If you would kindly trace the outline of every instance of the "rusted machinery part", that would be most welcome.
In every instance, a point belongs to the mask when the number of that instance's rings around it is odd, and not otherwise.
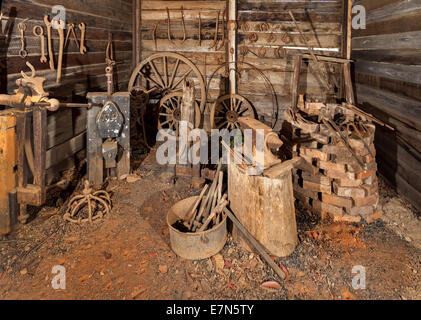
[[[279,113],[279,105],[277,96],[274,88],[268,77],[259,69],[253,65],[247,62],[243,61],[237,61],[236,64],[235,71],[240,77],[239,66],[246,66],[251,69],[255,71],[263,78],[265,82],[265,86],[270,90],[272,97],[273,108],[273,112],[276,116],[274,121],[272,124],[272,130],[276,126]],[[212,81],[222,68],[227,68],[227,63],[223,63],[214,71],[210,77],[206,87],[207,89],[206,96],[208,102],[210,99],[209,94],[209,90]],[[230,68],[230,71],[234,70],[234,68]]]
[[[276,41],[276,37],[274,33],[270,33],[267,40],[269,42],[267,43],[272,43]]]
[[[257,54],[260,58],[264,58],[266,55],[266,49],[265,47],[261,47],[258,49],[258,53]]]
[[[78,195],[72,198],[68,204],[66,212],[64,216],[64,220],[73,223],[84,223],[88,222],[92,223],[98,220],[103,218],[105,215],[110,213],[112,204],[110,196],[107,192],[102,190],[93,192],[88,181],[86,181],[84,190],[82,195]],[[86,205],[88,212],[88,218],[83,218],[81,217],[77,218],[77,216]],[[99,206],[102,210],[96,210]]]
[[[225,8],[222,15],[222,38],[221,43],[219,47],[217,45],[216,50],[220,50],[225,47],[226,39],[225,41],[226,25],[225,23],[226,19],[226,8]]]
[[[258,41],[258,37],[257,33],[253,33],[249,34],[248,38],[250,42],[254,43]]]
[[[168,52],[166,53],[157,53],[143,60],[134,70],[129,81],[128,89],[130,93],[134,89],[139,77],[145,81],[145,83],[139,86],[150,93],[153,89],[164,96],[170,93],[182,91],[183,81],[189,77],[190,75],[198,81],[192,81],[200,86],[194,91],[197,92],[198,96],[196,100],[200,100],[200,110],[203,114],[206,103],[206,86],[202,75],[199,69],[187,58],[177,53]],[[167,62],[171,59],[174,66],[172,70],[172,74],[168,74],[167,66],[170,64]],[[160,62],[163,66],[162,76],[156,67],[155,62]],[[184,65],[184,70],[177,75],[181,65]],[[149,69],[152,74],[146,74],[144,69]],[[152,83],[150,88],[146,82]]]
[[[251,104],[247,99],[240,95],[236,94],[230,94],[219,97],[215,103],[211,106],[210,120],[211,128],[214,129],[229,129],[227,130],[240,129],[241,131],[241,127],[238,121],[238,118],[247,116],[250,117],[255,118],[255,113],[253,108]]]
[[[261,23],[258,27],[259,30],[257,30],[261,32],[265,32],[269,31],[270,27],[268,23],[266,22],[262,22],[264,23]]]
[[[216,51],[218,47],[218,40],[219,26],[219,22],[220,10],[218,10],[217,13],[216,23],[215,27],[214,40],[213,44],[208,48],[210,49],[215,48]]]
[[[168,7],[166,8],[167,14],[167,30],[168,40],[172,43],[174,44],[174,42],[171,37],[171,25],[170,12]]]
[[[179,130],[179,123],[181,120],[181,108],[183,96],[183,92],[174,92],[163,97],[160,102],[158,124],[158,130],[167,129],[173,130],[177,136],[175,136],[178,140]],[[195,104],[195,119],[194,128],[199,128],[201,121],[201,114],[199,106],[197,102]]]
[[[186,40],[186,30],[185,23],[184,10],[182,5],[181,7],[181,16],[182,24],[183,34],[183,38],[182,42],[183,44]]]
[[[202,40],[202,34],[201,36],[202,28],[202,24],[201,13],[199,10],[198,23],[198,38],[199,46],[201,46]]]
[[[285,44],[289,44],[293,41],[289,33],[285,32],[286,33],[282,34],[281,39],[281,41],[285,43]]]
[[[286,51],[284,47],[280,46],[274,49],[274,56],[277,58],[285,58],[286,54]]]
[[[152,35],[152,39],[154,43],[155,51],[157,51],[157,40],[156,36],[157,26],[159,26],[155,23],[153,28]]]

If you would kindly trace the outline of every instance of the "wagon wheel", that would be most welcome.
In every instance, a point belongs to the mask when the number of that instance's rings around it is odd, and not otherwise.
[[[185,79],[190,79],[195,86],[196,97],[200,104],[200,111],[203,112],[206,104],[206,87],[201,72],[190,60],[179,54],[178,53],[158,53],[151,56],[144,60],[134,69],[129,82],[129,92],[139,87],[148,91],[152,89],[163,97],[171,93],[183,91],[183,83]]]
[[[158,127],[159,130],[165,129],[169,129],[174,131],[178,139],[179,132],[179,123],[181,120],[181,108],[183,96],[183,93],[179,92],[175,92],[165,96],[160,102],[159,112]],[[200,126],[201,118],[201,114],[199,106],[197,102],[195,102],[195,119],[194,128],[198,128]]]
[[[218,98],[217,100],[212,106],[211,110],[210,119],[211,128],[216,129],[222,129],[227,128],[228,130],[233,129],[242,129],[238,121],[238,118],[243,117],[250,117],[255,118],[255,113],[253,108],[251,104],[243,97],[239,95],[235,94],[227,95]]]

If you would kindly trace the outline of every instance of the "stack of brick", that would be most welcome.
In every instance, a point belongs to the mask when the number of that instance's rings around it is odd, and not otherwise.
[[[297,143],[292,146],[292,155],[301,157],[305,160],[294,170],[294,196],[303,206],[324,217],[331,216],[334,221],[353,222],[358,223],[363,219],[370,224],[380,218],[382,213],[378,208],[379,200],[377,170],[375,155],[376,151],[374,145],[375,125],[365,123],[365,127],[369,129],[363,136],[364,141],[360,138],[350,135],[347,140],[359,160],[355,157],[342,140],[336,136],[323,125],[312,118],[318,126],[317,132],[305,132],[302,128],[301,122],[292,120],[293,141],[305,141]],[[335,105],[333,110],[342,110]],[[364,162],[365,166],[361,166],[359,162]],[[305,125],[309,125],[308,118]]]

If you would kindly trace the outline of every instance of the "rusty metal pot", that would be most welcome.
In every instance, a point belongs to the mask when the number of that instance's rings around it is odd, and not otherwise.
[[[183,258],[191,260],[199,260],[206,259],[215,255],[222,250],[226,243],[227,239],[227,217],[225,216],[222,222],[210,230],[204,232],[192,233],[185,233],[180,231],[173,227],[176,222],[185,218],[189,210],[194,204],[198,197],[192,197],[181,201],[174,205],[169,211],[167,217],[167,222],[169,229],[171,248],[176,254]]]

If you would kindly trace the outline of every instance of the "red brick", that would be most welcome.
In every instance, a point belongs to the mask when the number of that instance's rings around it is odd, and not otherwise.
[[[322,193],[331,194],[331,186],[327,186],[320,184],[315,183],[307,181],[304,181],[303,184],[303,188],[311,191],[322,192]]]
[[[294,190],[294,194],[298,194],[302,198],[307,198],[318,199],[318,192],[317,192],[302,188],[299,186],[295,184],[294,184],[293,188]]]
[[[328,161],[317,160],[317,167],[318,167],[323,170],[329,170],[346,173],[347,172],[346,165],[342,164],[340,164]]]
[[[346,208],[350,208],[353,206],[353,202],[351,198],[340,197],[336,195],[332,194],[322,194],[322,202],[333,205],[339,207]]]
[[[357,215],[364,216],[369,216],[373,214],[374,212],[374,207],[372,206],[363,206],[359,207],[354,207],[348,212],[353,216],[359,216]]]
[[[366,196],[377,195],[379,190],[378,183],[378,178],[377,181],[371,185],[364,185],[360,188],[363,188],[365,190],[366,194]]]
[[[345,214],[344,213],[343,209],[339,207],[328,204],[317,200],[313,200],[313,205],[312,205],[315,211],[319,213],[326,212],[330,214],[341,215]]]
[[[374,175],[364,180],[364,184],[368,185],[372,185],[376,183],[378,183],[377,175]]]
[[[318,149],[313,149],[302,147],[300,149],[300,154],[304,155],[308,157],[319,159],[324,161],[328,161],[330,157],[329,156],[328,154]]]
[[[325,175],[319,174],[314,175],[304,172],[302,174],[302,180],[312,182],[328,186],[332,186],[331,185],[332,180],[328,177],[324,176]]]
[[[338,179],[334,181],[339,185],[337,186],[344,187],[358,187],[364,184],[362,180],[354,179]]]
[[[366,196],[367,194],[366,190],[362,188],[357,188],[341,187],[339,186],[335,183],[333,183],[333,189],[335,194],[341,197],[358,198],[362,198]]]
[[[376,194],[362,198],[353,198],[354,205],[357,207],[370,206],[378,206],[379,196]]]
[[[365,218],[365,221],[370,224],[378,220],[383,216],[383,212],[379,210],[375,212],[371,215]]]
[[[376,169],[372,169],[367,171],[356,173],[355,175],[356,179],[359,179],[364,180],[376,175],[377,171]]]
[[[340,222],[353,223],[360,223],[362,219],[361,216],[353,216],[345,214],[340,218]]]
[[[350,172],[343,172],[331,170],[326,170],[325,173],[325,175],[333,179],[355,179],[355,174]]]

